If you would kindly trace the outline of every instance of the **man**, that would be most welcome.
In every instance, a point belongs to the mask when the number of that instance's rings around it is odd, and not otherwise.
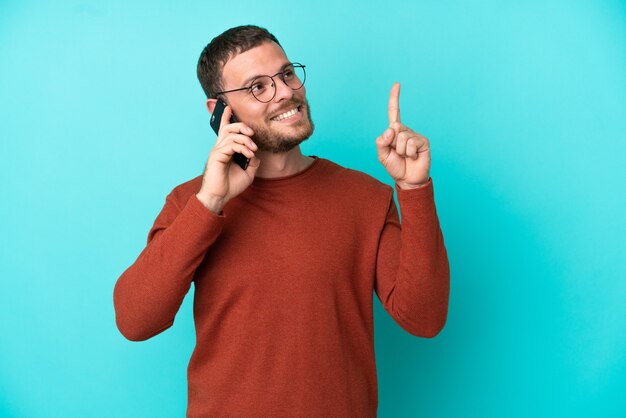
[[[170,327],[184,297],[193,281],[196,345],[188,367],[188,417],[375,417],[378,403],[373,330],[373,290],[388,312],[405,331],[420,337],[435,337],[446,323],[449,289],[448,261],[434,203],[428,140],[400,122],[398,83],[393,86],[389,100],[389,128],[375,140],[378,158],[394,180],[403,220],[401,228],[392,188],[361,172],[344,168],[324,158],[302,155],[299,144],[312,134],[313,126],[306,97],[304,65],[291,63],[276,38],[263,28],[243,25],[224,32],[203,49],[197,73],[208,98],[205,105],[212,114],[219,99],[226,103],[216,143],[210,153],[203,175],[173,188],[148,235],[148,245],[115,284],[114,297],[117,324],[122,334],[132,341],[146,340]],[[245,170],[232,161],[236,152],[251,160]],[[239,122],[229,122],[233,113]]]

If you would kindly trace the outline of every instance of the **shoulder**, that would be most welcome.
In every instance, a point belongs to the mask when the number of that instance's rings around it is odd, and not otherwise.
[[[394,189],[371,175],[361,171],[343,166],[327,159],[320,159],[324,167],[325,189],[329,191],[334,191],[333,195],[338,198],[345,201],[349,201],[361,208],[366,208],[377,211],[379,210],[386,212],[392,199],[393,201]]]
[[[358,193],[365,193],[371,196],[373,194],[387,196],[393,193],[393,188],[389,185],[384,183],[371,175],[361,171],[343,166],[330,160],[322,158],[320,162],[324,164],[325,170],[333,181],[337,181],[338,183],[348,187]]]
[[[190,197],[196,194],[200,189],[202,182],[202,175],[199,175],[174,187],[166,198],[170,199],[181,209],[185,206]]]

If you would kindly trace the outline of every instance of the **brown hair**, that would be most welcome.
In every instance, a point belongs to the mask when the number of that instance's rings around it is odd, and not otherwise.
[[[282,47],[276,37],[264,28],[253,25],[242,25],[227,30],[213,39],[203,50],[199,58],[197,68],[197,75],[203,90],[208,98],[216,98],[216,92],[223,90],[222,79],[222,70],[227,61],[236,55],[251,49],[265,42],[274,42]]]

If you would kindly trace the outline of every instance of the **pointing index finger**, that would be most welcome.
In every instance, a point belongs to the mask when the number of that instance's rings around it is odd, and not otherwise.
[[[400,122],[399,96],[400,92],[400,84],[397,82],[393,84],[390,94],[388,106],[388,112],[389,124],[392,124],[394,122]]]

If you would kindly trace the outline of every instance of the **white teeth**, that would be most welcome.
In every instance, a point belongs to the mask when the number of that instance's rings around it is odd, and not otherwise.
[[[271,119],[278,121],[292,116],[296,114],[298,110],[299,109],[295,108],[290,111],[284,113],[273,118]]]

